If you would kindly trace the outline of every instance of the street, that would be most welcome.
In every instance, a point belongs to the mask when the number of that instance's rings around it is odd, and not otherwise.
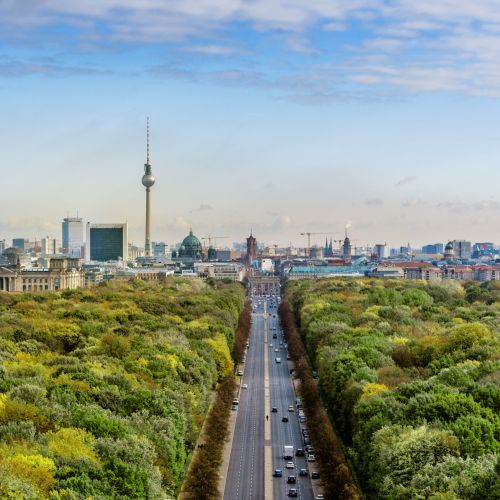
[[[224,494],[224,499],[287,499],[292,488],[296,489],[298,499],[310,500],[314,498],[309,472],[316,470],[312,462],[309,468],[305,456],[294,456],[292,460],[294,467],[290,469],[285,468],[287,460],[283,459],[283,445],[293,445],[294,451],[304,448],[293,386],[290,376],[291,361],[287,361],[287,351],[277,314],[278,296],[264,297],[256,295],[253,302],[252,327],[245,363],[239,368],[243,370],[241,384],[248,386],[240,390],[236,422]],[[282,470],[282,477],[272,477],[276,468]],[[300,469],[306,469],[308,476],[299,476]],[[288,483],[288,476],[294,476],[297,483]],[[287,417],[289,422],[282,422],[283,417]],[[289,405],[295,411],[288,411]],[[270,411],[275,406],[276,412]]]

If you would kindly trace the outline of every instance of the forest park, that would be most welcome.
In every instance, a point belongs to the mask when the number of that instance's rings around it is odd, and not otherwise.
[[[50,293],[0,293],[0,498],[26,499],[137,498],[165,499],[174,497],[183,479],[184,473],[217,383],[234,368],[230,353],[239,315],[244,306],[245,292],[241,284],[170,278],[157,284],[135,281],[128,283],[110,282],[94,288]]]
[[[500,471],[498,457],[500,446],[500,285],[494,282],[480,284],[451,282],[439,284],[386,280],[323,279],[291,282],[286,285],[284,296],[293,312],[310,361],[317,373],[320,392],[343,443],[355,474],[367,499],[428,499],[439,500],[500,498]]]

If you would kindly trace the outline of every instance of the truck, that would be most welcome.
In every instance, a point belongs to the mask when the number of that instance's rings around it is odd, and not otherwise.
[[[284,445],[283,448],[283,458],[286,459],[293,459],[294,455],[294,447],[291,445]]]

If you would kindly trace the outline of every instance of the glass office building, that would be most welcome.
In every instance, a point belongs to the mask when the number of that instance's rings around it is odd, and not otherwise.
[[[128,227],[126,223],[122,224],[97,224],[87,223],[87,242],[86,261],[98,261],[102,262],[109,261],[128,260]]]
[[[64,218],[62,225],[62,242],[63,254],[70,257],[79,258],[83,257],[84,241],[83,237],[84,231],[83,222],[81,218]]]

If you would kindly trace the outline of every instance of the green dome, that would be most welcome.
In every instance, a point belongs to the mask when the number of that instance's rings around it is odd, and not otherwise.
[[[192,229],[190,229],[190,231],[189,235],[185,237],[182,243],[182,246],[186,249],[192,248],[201,247],[201,243],[198,238],[194,235],[193,234]]]
[[[191,228],[189,235],[185,237],[179,249],[179,257],[188,257],[195,260],[201,260],[202,256],[202,245],[200,241],[197,237],[193,235]]]

